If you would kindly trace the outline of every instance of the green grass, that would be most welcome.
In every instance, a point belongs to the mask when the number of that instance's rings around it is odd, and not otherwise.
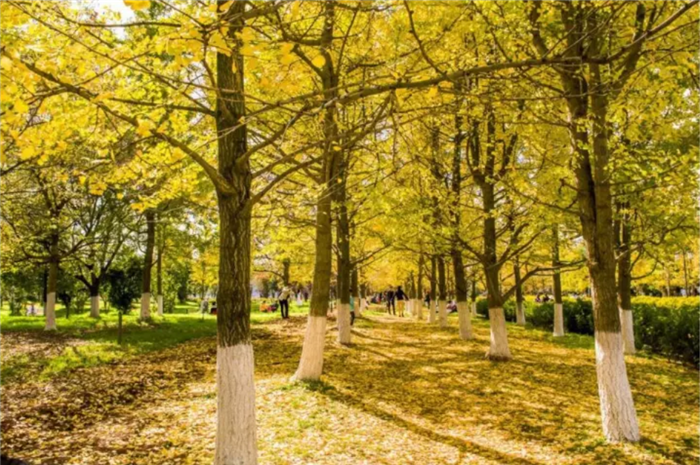
[[[99,318],[91,318],[88,311],[65,318],[65,310],[59,305],[56,312],[58,332],[44,332],[45,320],[44,316],[11,316],[7,307],[0,309],[0,328],[7,341],[8,350],[3,350],[0,374],[4,384],[28,376],[35,376],[40,379],[47,379],[74,369],[95,366],[146,353],[165,349],[190,340],[216,336],[216,317],[212,315],[201,315],[197,301],[176,305],[175,312],[159,317],[152,311],[153,317],[147,321],[141,321],[136,307],[123,317],[123,331],[122,344],[118,345],[118,315],[117,311],[102,312]],[[30,354],[13,351],[12,344],[15,339],[39,343],[54,350],[36,350]],[[280,318],[280,314],[258,312],[260,301],[254,300],[252,305],[251,324],[259,324]],[[308,314],[308,304],[300,306],[291,304],[290,315]]]

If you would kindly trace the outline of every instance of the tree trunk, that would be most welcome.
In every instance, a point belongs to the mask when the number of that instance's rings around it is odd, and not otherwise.
[[[319,198],[317,208],[315,248],[316,252],[313,282],[313,292],[311,296],[310,311],[299,366],[294,377],[298,380],[318,380],[322,373],[326,323],[330,293],[330,280],[332,265],[331,201],[328,189],[324,189]]]
[[[495,207],[494,188],[492,183],[488,182],[482,183],[482,194],[486,216],[484,220],[484,270],[487,286],[487,295],[490,330],[490,348],[486,355],[490,360],[508,360],[512,358],[508,342],[506,324],[500,287],[499,268],[497,263],[496,240],[496,228],[495,219],[492,212]]]
[[[475,318],[477,315],[477,304],[476,304],[478,292],[477,287],[477,276],[475,272],[473,279],[472,278],[472,283],[471,290],[472,288],[471,301],[471,308],[472,314]]]
[[[452,258],[454,270],[456,302],[457,306],[459,321],[459,330],[460,338],[464,340],[468,340],[473,338],[472,330],[471,317],[467,300],[468,286],[464,270],[462,255],[458,248],[452,248]]]
[[[559,244],[558,227],[554,225],[553,232],[552,265],[554,269],[553,278],[554,308],[554,320],[553,337],[560,337],[565,335],[563,309],[563,305],[561,285],[560,257],[559,252]]]
[[[526,319],[525,315],[523,298],[522,285],[519,262],[518,262],[517,257],[513,265],[516,290],[515,288],[516,300],[516,324],[523,326],[526,324]]]
[[[330,294],[330,281],[332,269],[332,215],[331,202],[336,184],[335,171],[337,164],[335,157],[338,131],[337,122],[337,107],[335,101],[338,95],[338,78],[331,59],[330,51],[333,39],[335,2],[324,2],[324,25],[321,37],[321,53],[326,61],[322,67],[324,98],[326,102],[323,125],[323,134],[325,139],[323,163],[324,188],[318,201],[316,224],[316,254],[313,283],[313,291],[308,322],[299,366],[293,378],[299,380],[318,380],[322,373],[326,323]]]
[[[91,284],[89,288],[90,294],[90,303],[91,307],[90,316],[94,318],[99,318],[100,314],[99,304],[100,300],[99,294],[100,286],[100,280],[93,272],[91,275]]]
[[[428,306],[428,322],[432,324],[436,322],[436,313],[435,309],[437,300],[437,258],[434,254],[431,258],[431,265],[430,288],[430,302]]]
[[[446,269],[444,257],[440,254],[437,258],[438,272],[438,290],[439,294],[438,299],[438,307],[439,323],[440,327],[447,327],[447,321],[446,303],[447,298],[446,277]]]
[[[622,333],[623,337],[624,351],[627,354],[635,354],[635,346],[633,318],[631,299],[631,270],[632,266],[630,252],[631,233],[629,224],[627,214],[623,214],[623,218],[619,221],[620,231],[620,240],[618,270],[618,299]]]
[[[353,309],[356,318],[361,317],[361,297],[359,287],[359,273],[357,265],[353,267],[351,278],[351,292],[353,296]]]
[[[151,273],[153,260],[153,255],[155,239],[155,212],[152,210],[147,210],[145,214],[147,225],[147,238],[142,281],[142,286],[141,309],[140,315],[141,319],[146,319],[150,318],[151,277]]]
[[[245,115],[244,84],[244,62],[240,50],[242,43],[238,36],[244,25],[242,14],[245,10],[245,2],[234,2],[226,12],[220,12],[222,21],[229,24],[228,38],[233,47],[231,56],[217,52],[217,85],[225,97],[217,99],[218,163],[219,174],[233,187],[229,193],[217,190],[220,235],[219,248],[219,284],[217,296],[217,421],[215,465],[253,465],[257,463],[254,375],[254,358],[250,335],[251,212],[249,203],[252,178],[249,159],[239,159],[247,150],[247,129],[239,122]]]
[[[347,164],[343,154],[339,153],[335,155],[337,162],[337,179],[334,187],[335,197],[338,208],[336,227],[336,238],[338,253],[338,309],[337,313],[338,333],[338,343],[346,345],[351,343],[350,308],[350,291],[351,271],[350,248],[350,237],[346,187],[347,183]]]
[[[55,308],[57,292],[57,285],[59,261],[58,252],[58,237],[54,235],[52,236],[51,255],[49,263],[49,268],[47,286],[47,298],[45,308],[45,330],[49,331],[53,331],[57,330]]]
[[[416,298],[414,306],[415,308],[415,315],[417,320],[422,321],[423,315],[423,298],[424,294],[423,283],[423,275],[424,257],[423,252],[419,253],[418,268],[417,287]]]
[[[157,307],[157,312],[159,316],[163,317],[163,296],[162,273],[163,250],[162,244],[158,247],[157,258]]]
[[[640,437],[636,414],[625,364],[619,314],[616,301],[615,260],[612,201],[610,181],[606,112],[608,107],[603,94],[594,93],[591,98],[593,103],[594,127],[593,151],[595,155],[595,164],[591,164],[588,135],[584,121],[586,117],[586,103],[580,102],[580,98],[569,98],[573,146],[577,155],[575,169],[577,181],[577,200],[583,235],[587,247],[589,272],[591,277],[596,348],[596,363],[603,431],[608,441],[638,441]],[[582,77],[570,80],[577,85],[567,90],[570,94],[587,95],[587,85]],[[594,75],[599,76],[601,72],[592,65]]]

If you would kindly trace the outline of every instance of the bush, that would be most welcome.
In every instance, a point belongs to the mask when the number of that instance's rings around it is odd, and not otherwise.
[[[688,297],[684,298],[676,297],[659,298],[651,297],[635,297],[633,301],[633,310],[635,329],[635,341],[637,347],[700,366],[700,330],[698,324],[700,317],[700,300],[696,297]]]
[[[640,296],[632,299],[636,347],[641,349],[700,366],[700,329],[698,323],[700,319],[700,300],[696,297],[681,298],[677,297],[663,298]],[[592,304],[590,300],[565,298],[563,302],[563,308],[566,332],[589,335],[594,335]],[[540,303],[527,300],[524,302],[527,322],[535,327],[551,330],[553,326],[554,302]],[[514,321],[514,301],[510,300],[503,305],[507,321]],[[488,318],[487,300],[481,298],[477,303],[477,313]]]

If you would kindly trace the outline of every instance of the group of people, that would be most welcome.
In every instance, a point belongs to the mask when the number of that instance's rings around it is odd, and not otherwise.
[[[391,287],[385,291],[383,296],[387,306],[387,313],[391,315],[397,315],[397,307],[398,309],[398,316],[403,317],[404,315],[406,303],[409,299],[408,297],[402,289],[400,285],[395,288]]]

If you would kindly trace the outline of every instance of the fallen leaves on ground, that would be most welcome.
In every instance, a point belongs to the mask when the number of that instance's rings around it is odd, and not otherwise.
[[[697,463],[698,402],[696,389],[697,371],[658,358],[628,357],[628,368],[644,439],[638,444],[606,444],[601,435],[593,352],[589,345],[555,340],[543,332],[509,325],[509,335],[514,361],[494,364],[483,357],[488,344],[488,322],[476,321],[474,341],[460,341],[454,319],[446,330],[409,320],[375,314],[357,321],[351,347],[338,346],[335,331],[328,331],[324,380],[317,383],[290,383],[300,355],[305,319],[275,320],[253,326],[256,361],[256,394],[260,464],[520,464],[674,464]],[[2,452],[28,460],[32,464],[211,464],[216,424],[215,338],[202,338],[160,351],[80,369],[47,379],[19,379],[2,385]],[[16,338],[17,352],[47,349],[41,337],[28,332]]]

